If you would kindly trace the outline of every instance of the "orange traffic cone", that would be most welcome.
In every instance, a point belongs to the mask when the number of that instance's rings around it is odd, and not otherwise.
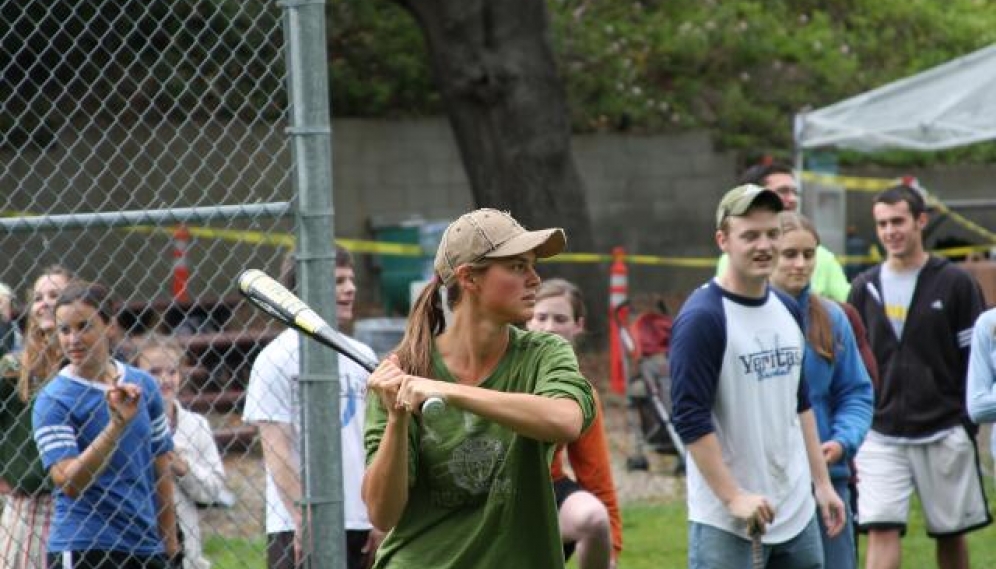
[[[189,302],[188,282],[190,274],[186,256],[191,237],[190,232],[184,224],[180,224],[174,231],[173,236],[173,271],[172,290],[174,302]]]
[[[620,326],[627,326],[629,309],[626,303],[628,295],[628,272],[625,262],[625,252],[623,247],[617,247],[612,250],[613,261],[610,271],[609,298],[609,325],[610,387],[613,392],[621,395],[625,393],[626,387],[625,367],[623,358],[627,357],[622,342]]]

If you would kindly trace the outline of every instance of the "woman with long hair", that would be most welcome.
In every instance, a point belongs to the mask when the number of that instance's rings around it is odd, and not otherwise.
[[[793,297],[799,303],[806,340],[803,374],[807,383],[824,455],[834,488],[845,504],[850,504],[848,482],[852,474],[849,462],[853,458],[871,425],[873,406],[873,389],[869,375],[862,361],[852,328],[841,306],[810,291],[810,282],[816,262],[816,249],[820,242],[816,229],[808,219],[796,212],[781,212],[780,218],[782,234],[776,268],[771,277],[771,284]],[[843,531],[831,538],[820,520],[826,567],[846,569],[855,567],[857,560],[853,528],[853,512],[846,508],[847,517]]]
[[[182,557],[178,545],[169,452],[173,447],[163,403],[154,379],[143,371],[113,359],[108,333],[113,319],[112,304],[106,289],[100,285],[75,281],[65,287],[55,305],[56,334],[67,364],[42,388],[35,400],[32,415],[34,440],[54,486],[56,506],[47,548],[49,569],[159,569],[172,565]]]
[[[573,349],[565,340],[551,334],[523,331],[515,326],[532,318],[540,279],[535,270],[536,259],[554,256],[563,250],[567,242],[561,229],[527,231],[507,213],[483,208],[461,216],[445,230],[434,260],[434,277],[415,303],[401,345],[370,375],[366,434],[367,467],[362,493],[374,527],[391,531],[378,551],[375,568],[451,568],[564,567],[549,461],[555,445],[576,439],[595,416],[591,386],[580,374]],[[445,409],[426,415],[419,413],[423,402],[433,397],[445,401]],[[445,287],[452,321],[446,323],[440,292]]]
[[[615,568],[622,549],[622,521],[612,475],[609,448],[603,424],[604,412],[595,390],[596,414],[591,426],[575,441],[556,448],[551,468],[559,515],[560,531],[567,559],[577,550],[579,569],[598,569]],[[564,279],[551,279],[541,283],[533,316],[526,325],[529,330],[548,332],[564,338],[574,347],[584,331],[586,311],[582,293],[576,285]],[[575,479],[568,476],[563,467],[565,452]]]
[[[63,357],[56,338],[54,306],[61,291],[75,276],[72,271],[60,265],[51,265],[42,270],[34,282],[27,298],[26,326],[23,351],[5,355],[4,373],[0,381],[0,459],[0,484],[4,489],[6,500],[0,520],[0,566],[11,569],[42,569],[46,567],[45,552],[53,510],[52,489],[32,438],[31,406],[35,396],[46,381],[55,375],[62,364]]]

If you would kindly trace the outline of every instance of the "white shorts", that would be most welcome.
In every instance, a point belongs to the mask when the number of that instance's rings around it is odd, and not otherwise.
[[[897,529],[905,533],[911,494],[916,489],[922,505],[928,535],[935,537],[958,535],[987,525],[992,522],[983,488],[983,482],[974,441],[963,428],[954,428],[945,438],[926,444],[896,444],[867,439],[860,448],[856,456],[858,499],[858,526],[863,532],[872,529]]]

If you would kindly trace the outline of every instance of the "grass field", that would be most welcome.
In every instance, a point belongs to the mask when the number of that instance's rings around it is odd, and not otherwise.
[[[686,567],[687,539],[684,503],[667,503],[669,504],[631,506],[624,509],[624,552],[619,564],[620,569],[680,569]],[[926,536],[918,504],[912,514],[908,533],[902,542],[902,568],[907,569],[931,569],[937,567],[934,558],[934,541]],[[969,539],[972,567],[981,568],[996,568],[996,528],[991,526],[970,534]],[[863,554],[864,538],[858,546],[862,561],[858,567],[863,567]],[[992,488],[990,484],[988,496],[992,496]]]
[[[625,549],[619,565],[619,569],[680,569],[686,567],[687,531],[684,499],[677,499],[673,501],[649,504],[630,505],[623,508]],[[264,560],[265,542],[262,537],[254,540],[227,540],[211,536],[205,546],[206,556],[212,560],[214,569],[264,569]],[[926,536],[918,503],[913,509],[909,530],[903,541],[903,569],[930,569],[936,567],[934,560],[934,542]],[[996,527],[991,526],[971,534],[969,538],[972,566],[978,568],[996,568]],[[987,495],[993,497],[992,478],[987,476]],[[577,566],[571,563],[567,566],[573,569]]]

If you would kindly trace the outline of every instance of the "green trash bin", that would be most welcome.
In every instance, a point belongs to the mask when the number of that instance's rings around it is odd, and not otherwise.
[[[449,224],[449,220],[415,220],[392,225],[375,226],[373,230],[375,237],[378,241],[416,245],[422,247],[423,255],[417,256],[379,255],[376,260],[380,268],[380,288],[386,314],[407,316],[411,305],[412,283],[419,281],[427,281],[432,278],[434,257],[443,233]]]
[[[379,274],[381,297],[386,315],[407,315],[409,310],[409,295],[410,283],[423,277],[423,258],[418,256],[378,255],[376,259],[380,269]],[[377,241],[415,245],[419,245],[419,222],[374,227],[374,236]]]

